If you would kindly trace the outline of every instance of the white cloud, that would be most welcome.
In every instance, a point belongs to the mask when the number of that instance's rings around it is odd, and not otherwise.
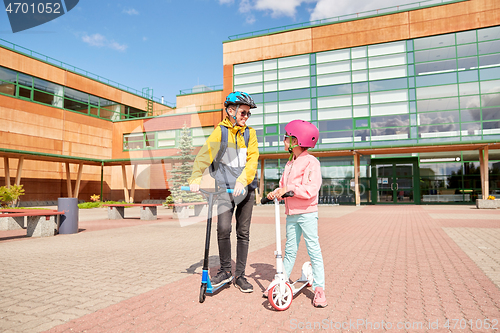
[[[111,41],[108,46],[111,48],[122,52],[126,50],[128,46],[124,44],[120,44],[114,41]]]
[[[252,8],[252,3],[251,5],[250,0],[241,0],[240,3],[239,8],[239,12],[242,13],[247,13],[251,12]]]
[[[311,13],[310,19],[311,21],[321,19],[342,16],[352,14],[360,13],[368,11],[374,11],[373,14],[377,14],[377,10],[381,10],[380,13],[384,13],[387,12],[386,8],[391,7],[396,7],[401,5],[416,2],[412,0],[386,0],[382,2],[378,0],[356,0],[358,1],[346,0],[335,1],[327,0],[314,0],[318,2]],[[401,6],[401,9],[409,8],[406,6]],[[397,8],[392,9],[397,11]]]
[[[272,17],[277,17],[284,16],[295,17],[296,12],[296,8],[304,3],[308,3],[318,1],[316,0],[289,0],[285,1],[281,0],[256,0],[254,8],[258,10],[267,11],[272,11]]]
[[[256,20],[255,16],[253,15],[247,15],[246,19],[246,23],[250,25],[254,23]]]
[[[123,52],[124,51],[129,47],[125,44],[119,44],[118,42],[111,40],[109,40],[104,36],[98,33],[93,34],[89,36],[90,35],[85,34],[82,38],[83,41],[88,44],[92,46],[99,47],[106,47]]]
[[[128,14],[129,15],[139,15],[139,12],[136,10],[132,8],[128,9],[124,9],[123,12],[124,13]]]
[[[409,8],[401,5],[409,3],[413,3],[415,0],[385,0],[383,3],[378,0],[239,0],[239,12],[247,15],[246,22],[250,24],[254,23],[256,19],[253,13],[258,11],[265,12],[270,12],[273,18],[285,16],[295,18],[298,8],[304,4],[309,4],[310,20],[312,21],[327,18],[342,16],[346,15],[346,18],[351,18],[352,14],[360,13],[373,10],[375,15],[377,9],[381,9],[380,14],[389,11],[384,8],[400,6],[401,9]],[[219,4],[233,4],[235,0],[219,0]],[[399,8],[393,8],[394,11]]]
[[[84,42],[92,46],[96,46],[100,47],[104,46],[104,41],[105,43],[106,38],[98,33],[97,33],[90,36],[86,35],[83,36],[82,39]]]

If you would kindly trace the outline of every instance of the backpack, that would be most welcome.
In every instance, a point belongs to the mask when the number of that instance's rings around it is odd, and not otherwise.
[[[240,176],[244,169],[245,165],[231,166],[221,162],[228,147],[228,128],[220,124],[221,132],[221,139],[219,151],[209,168],[210,174],[215,180],[216,189],[221,188],[234,189],[237,178]],[[243,135],[245,142],[245,146],[248,147],[250,135],[248,126],[246,127]],[[252,183],[247,186],[249,191],[253,191],[258,186],[257,175],[256,175]],[[237,148],[237,135],[235,141],[236,146]]]

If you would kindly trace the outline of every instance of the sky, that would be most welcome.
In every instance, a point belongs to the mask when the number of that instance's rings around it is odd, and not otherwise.
[[[192,88],[197,85],[215,86],[223,84],[223,42],[228,40],[229,36],[321,19],[363,12],[411,3],[417,5],[417,0],[199,0],[154,0],[131,1],[80,0],[74,9],[51,21],[24,31],[13,33],[6,12],[0,12],[0,43],[4,45],[11,43],[37,52],[102,77],[140,91],[144,88],[151,88],[155,97],[164,97],[165,101],[174,104],[179,91]],[[429,3],[441,2],[435,0]]]

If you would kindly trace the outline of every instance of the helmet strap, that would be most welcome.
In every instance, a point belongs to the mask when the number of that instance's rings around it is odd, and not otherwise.
[[[227,116],[231,118],[236,121],[237,117],[236,119],[236,115],[239,109],[240,105],[236,105],[236,109],[235,114],[234,116],[230,114],[228,110],[229,109],[229,105],[227,108],[226,106],[226,110]],[[235,105],[234,103],[233,105]]]
[[[233,116],[232,116],[234,120],[236,120],[236,116],[240,107],[240,105],[237,105],[237,107],[235,111],[235,115]]]
[[[289,159],[290,162],[293,158],[294,154],[293,155],[293,150],[295,147],[299,147],[299,145],[293,145],[292,142],[292,136],[289,136],[289,146],[288,150],[290,154]]]

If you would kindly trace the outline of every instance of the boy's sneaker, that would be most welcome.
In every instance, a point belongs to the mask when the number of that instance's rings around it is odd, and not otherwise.
[[[216,288],[224,284],[225,283],[230,282],[233,278],[232,274],[223,270],[222,270],[218,272],[216,276],[212,277],[210,280],[211,283],[213,288]]]
[[[239,276],[241,277],[236,278],[234,282],[234,285],[238,287],[240,290],[240,291],[245,293],[249,293],[253,292],[253,288],[252,284],[249,283],[244,276]]]
[[[322,287],[316,287],[315,290],[315,294],[313,302],[314,307],[318,307],[323,308],[327,306],[327,303],[325,293]]]

